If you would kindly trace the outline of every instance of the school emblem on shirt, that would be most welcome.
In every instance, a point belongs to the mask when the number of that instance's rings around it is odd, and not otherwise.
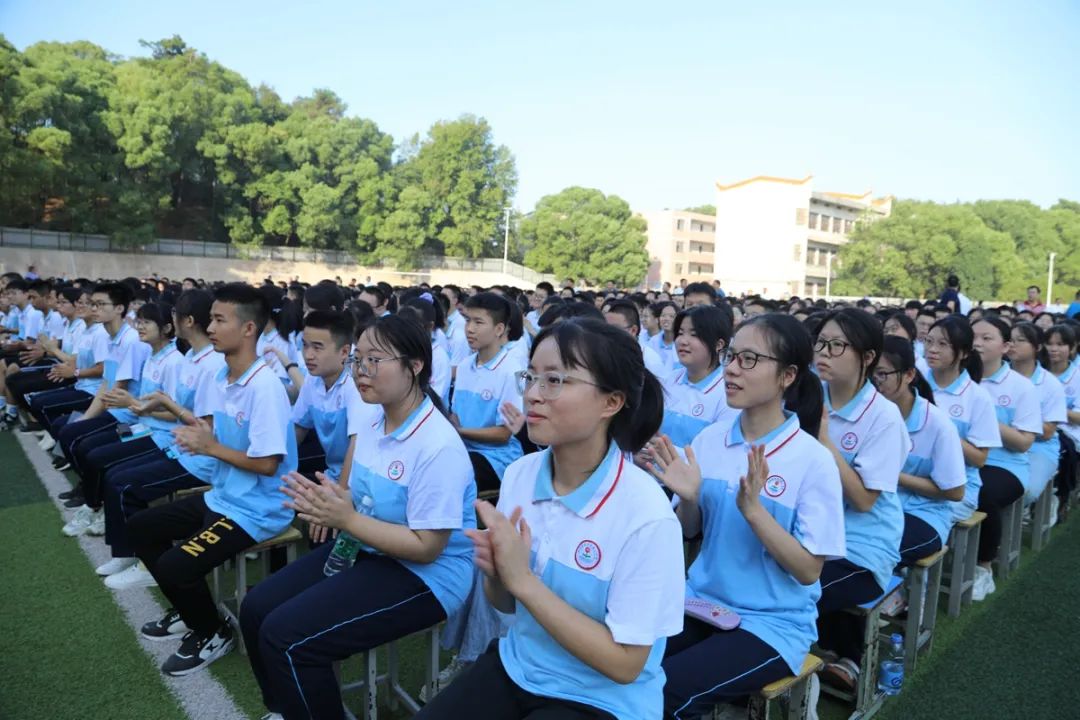
[[[388,478],[394,481],[398,480],[403,476],[405,468],[404,463],[399,460],[394,460],[389,466],[387,472]]]
[[[786,480],[782,477],[778,475],[772,475],[765,480],[764,489],[766,494],[770,497],[774,498],[778,497],[784,493],[786,489]]]
[[[242,412],[237,412],[235,416],[235,420],[238,425],[242,425],[244,423],[245,417],[244,413]]]
[[[493,399],[493,395],[492,390],[486,389],[481,392],[481,398],[485,401],[490,401]]]
[[[841,437],[841,447],[846,450],[851,451],[858,445],[858,436],[853,432],[849,432]]]
[[[185,385],[189,388],[193,388],[195,384],[195,376],[191,375],[185,379]]]
[[[155,370],[152,377],[154,382],[158,382],[160,379],[160,372],[156,370]]]
[[[583,570],[590,571],[599,565],[601,558],[601,552],[599,547],[594,541],[588,540],[583,540],[577,547],[575,553],[575,562]]]
[[[949,412],[952,417],[957,418],[961,417],[963,413],[963,409],[962,405],[958,404],[954,404],[950,406]]]
[[[998,397],[998,404],[1003,407],[1008,407],[1011,403],[1011,397],[1007,395],[1002,395]]]
[[[1066,386],[1065,391],[1067,395],[1072,396],[1076,394],[1076,389],[1072,386]]]
[[[695,417],[699,417],[703,414],[704,410],[704,405],[700,403],[693,405],[691,410],[691,414]]]

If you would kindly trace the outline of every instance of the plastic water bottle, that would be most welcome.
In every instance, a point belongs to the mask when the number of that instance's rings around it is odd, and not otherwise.
[[[890,639],[891,647],[887,656],[881,661],[877,686],[879,691],[887,695],[896,695],[900,693],[904,676],[904,659],[903,638],[902,634],[893,634]]]
[[[324,576],[332,576],[352,566],[362,545],[360,541],[343,530],[338,535],[334,545],[324,565]],[[369,495],[364,495],[361,499],[358,512],[364,515],[374,516],[374,499]]]

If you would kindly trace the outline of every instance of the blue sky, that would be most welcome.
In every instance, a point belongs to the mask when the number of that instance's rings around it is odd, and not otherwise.
[[[520,183],[515,206],[528,210],[542,196],[576,184],[618,194],[639,210],[712,203],[715,185],[762,174],[796,177],[814,174],[816,189],[884,194],[946,201],[1021,197],[1047,206],[1062,196],[1080,200],[1080,4],[1076,0],[876,3],[787,2],[404,2],[280,2],[273,0],[156,2],[55,0],[46,6],[26,0],[0,0],[0,31],[20,49],[40,40],[90,40],[121,56],[145,54],[137,42],[180,34],[186,42],[256,83],[266,82],[288,100],[326,86],[344,98],[351,114],[369,117],[397,140],[466,111],[486,118],[516,157]]]

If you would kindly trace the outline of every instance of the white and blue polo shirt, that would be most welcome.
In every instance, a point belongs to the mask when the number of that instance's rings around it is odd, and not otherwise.
[[[178,377],[180,368],[183,364],[183,357],[178,350],[175,341],[171,341],[147,358],[140,372],[139,377],[128,390],[132,397],[139,398],[160,390],[175,398]],[[111,408],[107,411],[119,422],[131,424],[140,423],[151,429],[163,429],[166,434],[175,426],[176,422],[162,421],[150,416],[140,417],[126,407],[121,408]]]
[[[426,397],[400,427],[387,434],[385,428],[385,415],[380,405],[376,407],[374,421],[357,434],[349,485],[355,507],[360,508],[366,495],[373,501],[373,516],[379,520],[405,526],[413,530],[450,531],[449,541],[439,557],[427,564],[397,559],[400,564],[420,578],[434,594],[449,617],[463,607],[472,587],[473,577],[473,544],[463,531],[476,528],[474,505],[476,490],[472,466],[464,445],[456,430]]]
[[[122,322],[116,334],[107,337],[108,354],[104,362],[104,378],[106,389],[112,389],[117,382],[129,381],[132,389],[136,388],[144,365],[152,350],[149,344],[139,341],[137,331],[127,324]]]
[[[88,329],[87,325],[84,319],[80,318],[73,318],[71,321],[66,323],[62,334],[59,338],[61,345],[61,350],[70,355],[77,355],[79,344],[83,335]]]
[[[288,355],[298,365],[298,369],[305,378],[309,375],[304,359],[303,350],[303,330],[293,331],[289,334],[288,339],[291,349]]]
[[[829,559],[845,557],[844,509],[839,471],[833,457],[815,438],[801,430],[797,415],[787,412],[784,423],[750,444],[743,436],[740,413],[704,430],[692,443],[703,477],[699,500],[702,516],[703,540],[700,552],[689,570],[687,596],[704,599],[732,609],[742,618],[741,627],[775,649],[795,674],[799,671],[812,643],[816,640],[817,603],[821,594],[820,582],[803,585],[772,558],[736,505],[741,478],[747,472],[750,447],[763,444],[770,474],[759,496],[762,505],[785,531],[794,537],[811,554]]]
[[[1042,431],[1042,418],[1038,393],[1030,380],[1011,369],[1008,364],[1003,363],[999,369],[980,383],[989,393],[994,404],[997,421],[1001,424],[1039,435]],[[1013,474],[1026,489],[1029,483],[1030,465],[1027,452],[1015,452],[1003,446],[991,448],[987,460],[987,465],[1004,469]]]
[[[105,362],[109,354],[109,336],[103,325],[98,322],[86,328],[81,335],[75,348],[72,353],[76,355],[76,366],[80,371],[88,369]],[[78,378],[75,384],[75,389],[93,395],[95,394],[104,381],[104,376],[96,378]]]
[[[451,315],[447,317],[445,333],[448,343],[448,349],[452,366],[456,367],[466,360],[471,353],[466,337],[466,323],[461,313],[456,311]]]
[[[287,384],[291,383],[288,373],[276,354],[275,349],[283,352],[290,362],[297,362],[294,346],[275,329],[264,331],[259,337],[256,347],[256,354],[264,360],[281,382]]]
[[[661,432],[668,436],[678,449],[687,446],[704,429],[714,423],[723,421],[726,416],[733,413],[726,402],[723,368],[721,364],[699,382],[691,382],[686,368],[679,369],[662,379],[664,394],[664,410]]]
[[[639,342],[645,367],[658,379],[662,379],[671,372],[656,351],[646,342]]]
[[[283,506],[280,477],[297,469],[297,452],[294,432],[290,418],[290,406],[285,388],[261,358],[257,359],[235,382],[229,382],[227,365],[219,371],[214,382],[217,392],[211,394],[214,435],[217,441],[252,458],[280,456],[281,460],[273,475],[259,475],[218,460],[210,480],[212,487],[204,496],[207,506],[233,520],[258,543],[268,540],[286,528],[292,520],[294,512]]]
[[[913,407],[905,422],[911,446],[902,470],[903,473],[931,480],[940,490],[945,491],[967,485],[967,476],[959,433],[946,412],[924,398],[916,394]],[[937,532],[942,544],[946,544],[953,522],[952,502],[946,500],[927,497],[900,486],[898,490],[904,512],[925,521]]]
[[[12,304],[4,317],[4,321],[3,328],[14,331],[18,331],[20,323],[21,311],[16,305]]]
[[[177,403],[189,411],[197,418],[212,416],[214,408],[218,406],[218,389],[215,383],[217,375],[226,365],[224,355],[216,351],[209,344],[199,352],[189,349],[185,354],[179,370],[174,398]],[[167,456],[178,461],[185,470],[201,481],[208,482],[213,475],[218,459],[208,456],[185,453],[176,443],[172,431],[180,424],[154,420],[150,423],[143,424],[150,424],[156,428],[151,438],[159,448],[165,451]]]
[[[326,475],[335,481],[339,479],[352,434],[357,432],[355,417],[366,405],[361,398],[354,382],[350,368],[345,368],[328,389],[323,378],[316,376],[308,376],[292,409],[292,421],[298,426],[315,432],[326,456]]]
[[[1065,388],[1059,379],[1039,365],[1037,365],[1030,379],[1036,390],[1040,401],[1040,410],[1043,423],[1054,423],[1064,428],[1068,421],[1067,413],[1068,409]],[[1053,462],[1055,468],[1059,460],[1060,442],[1056,431],[1048,441],[1041,438],[1041,428],[1031,448],[1031,452],[1038,453]]]
[[[503,346],[493,358],[482,365],[478,363],[478,356],[475,352],[464,362],[458,366],[451,409],[458,417],[462,428],[487,428],[507,424],[501,410],[502,403],[511,402],[520,407],[522,401],[514,373],[521,368],[514,366],[507,347]],[[521,456],[523,451],[518,439],[512,435],[508,442],[502,445],[465,440],[467,450],[483,455],[501,480],[508,465]]]
[[[948,414],[962,439],[979,449],[1000,447],[1002,443],[993,401],[985,389],[972,381],[967,371],[962,371],[954,381],[946,387],[939,386],[931,372],[926,378],[934,393],[935,404]],[[972,512],[977,509],[982,482],[978,467],[965,464],[967,482],[963,501],[952,503],[954,522],[971,516]]]
[[[502,348],[508,352],[507,364],[511,365],[511,372],[516,372],[524,370],[528,367],[531,345],[531,337],[526,334],[517,340],[507,342]]]
[[[870,511],[860,512],[845,502],[844,513],[848,561],[872,572],[879,587],[885,588],[894,568],[900,559],[899,549],[904,527],[903,511],[897,491],[899,475],[909,451],[910,440],[898,407],[884,398],[867,382],[846,405],[838,409],[832,407],[827,385],[825,389],[825,405],[829,412],[828,431],[831,440],[847,463],[857,472],[865,488],[880,492]]]
[[[430,386],[443,402],[445,407],[453,377],[452,372],[451,358],[448,349],[448,343],[437,343],[433,335],[432,350],[432,368],[430,380]]]
[[[1078,403],[1080,403],[1080,368],[1070,363],[1061,375],[1057,376],[1064,389],[1067,411],[1078,411]],[[1080,424],[1075,424],[1067,421],[1058,427],[1076,443],[1080,443]]]
[[[28,304],[20,313],[18,331],[16,336],[18,340],[35,340],[44,331],[44,314],[39,310],[35,308],[30,304]]]
[[[670,344],[664,343],[664,335],[662,331],[648,339],[650,345],[660,358],[666,368],[672,371],[682,366],[678,360],[674,337]]]
[[[652,647],[641,674],[631,684],[618,684],[582,662],[558,643],[520,602],[516,604],[514,625],[500,642],[499,653],[505,670],[516,685],[533,694],[569,700],[604,710],[623,720],[643,720],[661,717],[665,676],[661,664],[668,637],[682,632],[684,609],[684,562],[680,525],[657,482],[633,464],[632,460],[612,442],[602,463],[582,485],[567,495],[557,496],[552,479],[552,455],[550,449],[528,455],[509,466],[502,484],[498,508],[507,517],[519,506],[532,532],[531,564],[533,573],[553,592],[577,610],[607,627],[616,643]]]
[[[53,339],[60,339],[62,338],[69,323],[58,310],[52,309],[44,316],[44,334]]]

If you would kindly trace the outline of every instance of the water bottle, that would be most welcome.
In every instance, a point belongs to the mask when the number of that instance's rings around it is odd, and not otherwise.
[[[334,575],[354,564],[357,554],[362,546],[361,542],[342,529],[338,535],[333,547],[324,565],[324,575],[329,577]],[[365,494],[361,499],[360,504],[357,510],[361,515],[374,516],[374,501],[371,496]]]
[[[891,647],[886,657],[881,661],[877,686],[879,691],[890,696],[900,694],[904,676],[904,659],[903,638],[902,634],[893,634],[890,639]]]

